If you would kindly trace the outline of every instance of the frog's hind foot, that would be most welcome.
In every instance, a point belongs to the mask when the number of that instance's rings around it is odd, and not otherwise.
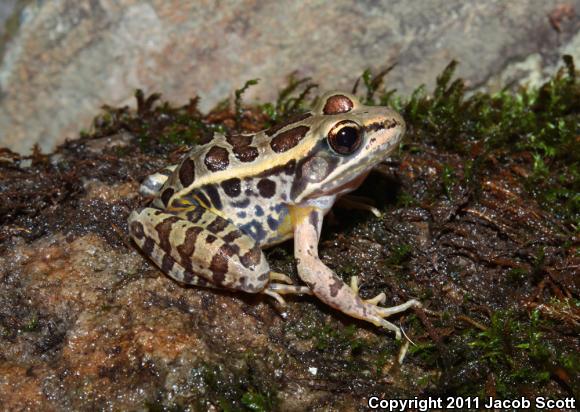
[[[292,279],[288,276],[282,273],[277,272],[273,271],[270,271],[269,277],[271,281],[277,281],[292,285],[294,283]]]
[[[279,302],[281,306],[286,306],[286,302],[281,295],[286,294],[304,294],[313,295],[312,291],[306,286],[300,286],[292,285],[277,283],[270,283],[263,293],[267,294],[275,299]]]

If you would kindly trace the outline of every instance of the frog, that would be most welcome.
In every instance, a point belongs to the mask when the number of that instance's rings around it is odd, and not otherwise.
[[[327,305],[354,318],[360,319],[395,333],[395,339],[401,339],[401,329],[385,318],[422,305],[415,298],[393,307],[385,307],[386,295],[383,291],[369,300],[359,296],[358,276],[353,276],[348,285],[319,258],[318,249],[323,219],[337,200],[359,187],[371,170],[397,148],[407,128],[401,115],[389,107],[364,105],[356,96],[343,92],[329,92],[318,99],[311,110],[256,133],[215,133],[212,139],[191,149],[181,161],[147,177],[138,189],[142,195],[152,197],[150,204],[132,212],[128,219],[129,234],[142,253],[148,257],[169,277],[183,284],[268,295],[285,305],[283,295],[294,294],[313,295]],[[271,269],[262,250],[293,238],[297,274],[304,285],[298,285],[288,276]]]

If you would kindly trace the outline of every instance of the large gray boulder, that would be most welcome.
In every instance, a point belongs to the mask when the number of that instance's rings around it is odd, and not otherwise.
[[[94,1],[54,0],[49,2],[8,1],[0,11],[0,22],[10,22],[9,28],[0,30],[3,54],[0,63],[0,145],[26,154],[35,142],[46,152],[66,138],[75,138],[81,129],[90,127],[91,120],[102,104],[119,105],[132,104],[134,90],[141,87],[146,93],[161,92],[170,101],[181,104],[194,95],[200,95],[202,109],[207,109],[252,78],[261,78],[260,86],[251,89],[248,98],[273,99],[291,71],[297,70],[300,76],[309,76],[324,89],[349,88],[366,67],[377,69],[398,63],[388,77],[389,86],[406,93],[423,83],[432,84],[435,77],[452,58],[461,61],[458,73],[473,87],[502,84],[506,81],[533,80],[552,70],[562,52],[580,54],[579,18],[580,0],[534,0],[465,2],[460,0],[357,2],[342,0],[328,3],[317,1],[291,2],[232,0],[212,4],[171,0],[128,1]],[[9,10],[15,15],[7,20]]]

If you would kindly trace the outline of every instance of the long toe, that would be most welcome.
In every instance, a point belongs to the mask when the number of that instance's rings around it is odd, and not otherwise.
[[[365,302],[374,305],[384,304],[386,300],[386,296],[384,292],[382,292],[376,296],[375,297],[364,301]]]
[[[394,314],[400,313],[405,311],[412,307],[421,307],[420,302],[414,299],[412,299],[400,305],[395,306],[386,308],[384,307],[377,307],[381,317],[388,317]]]

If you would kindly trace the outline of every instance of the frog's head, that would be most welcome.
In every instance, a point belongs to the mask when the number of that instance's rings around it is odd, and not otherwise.
[[[317,141],[311,151],[297,166],[295,180],[292,189],[295,199],[299,202],[324,196],[341,194],[356,189],[373,166],[375,166],[395,149],[405,133],[405,122],[397,112],[387,107],[362,105],[355,96],[345,93],[334,92],[325,94],[312,111],[312,119],[313,129],[310,133]]]

